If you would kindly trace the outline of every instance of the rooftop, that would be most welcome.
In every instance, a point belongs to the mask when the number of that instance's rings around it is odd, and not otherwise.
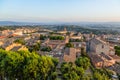
[[[90,41],[94,42],[96,45],[100,44],[104,44],[107,43],[97,38],[92,38]]]

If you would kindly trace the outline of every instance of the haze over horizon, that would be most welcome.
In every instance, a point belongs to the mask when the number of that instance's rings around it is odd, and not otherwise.
[[[0,21],[11,21],[28,22],[120,22],[120,0],[0,0]]]

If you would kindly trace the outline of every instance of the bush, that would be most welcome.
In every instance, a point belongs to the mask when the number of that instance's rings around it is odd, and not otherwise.
[[[66,39],[62,36],[50,36],[50,40],[63,40]]]
[[[48,36],[40,35],[40,40],[45,40],[47,37]]]
[[[24,45],[25,45],[25,41],[22,39],[17,39],[13,42],[18,43]]]
[[[52,50],[51,47],[47,46],[49,47],[45,47],[40,50],[42,51],[50,52]]]
[[[115,51],[115,54],[119,56],[120,56],[120,46],[116,46],[114,47]]]
[[[71,43],[68,43],[64,46],[70,48],[74,47],[75,46]]]
[[[90,66],[90,62],[89,58],[85,57],[82,57],[78,58],[75,62],[75,64],[79,67],[81,67],[85,69],[85,70]]]

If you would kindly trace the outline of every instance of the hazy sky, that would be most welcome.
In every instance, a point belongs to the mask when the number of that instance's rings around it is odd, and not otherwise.
[[[113,21],[120,21],[120,0],[0,0],[0,21],[19,21],[36,22],[71,22],[89,21],[95,22]]]

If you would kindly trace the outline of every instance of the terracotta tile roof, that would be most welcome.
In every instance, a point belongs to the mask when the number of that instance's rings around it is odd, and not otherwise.
[[[120,57],[116,55],[109,55],[114,59],[120,59]]]
[[[64,53],[67,55],[69,55],[75,53],[75,49],[73,48],[66,48]]]
[[[6,42],[2,45],[2,48],[5,48],[12,44],[12,42],[8,42],[10,41]]]
[[[16,46],[11,49],[13,51],[17,51],[23,46]]]
[[[104,61],[100,56],[96,54],[90,54],[92,53],[88,54],[94,64],[98,63],[99,62],[103,62]]]
[[[102,57],[103,57],[108,60],[112,60],[112,58],[110,56],[103,53],[100,53],[102,54],[98,54]]]
[[[5,38],[7,37],[5,36],[0,36],[0,39]]]
[[[94,42],[96,44],[101,44],[103,43],[99,40],[95,38],[92,38],[90,41]]]

